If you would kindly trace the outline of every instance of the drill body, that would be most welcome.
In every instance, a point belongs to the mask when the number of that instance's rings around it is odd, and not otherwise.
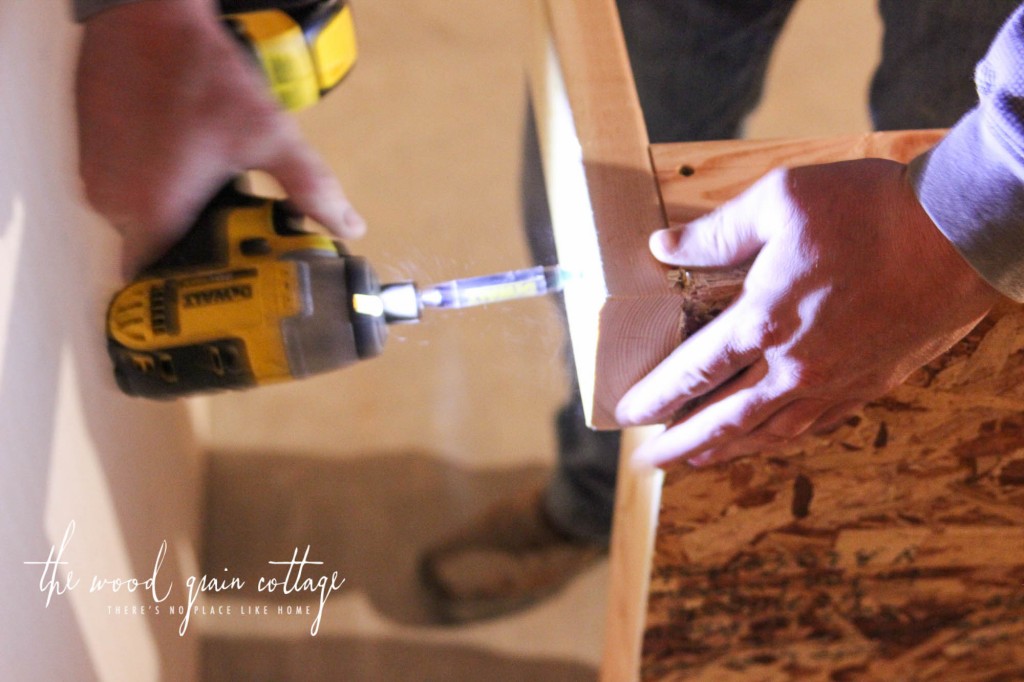
[[[381,286],[366,260],[347,254],[341,244],[325,236],[301,231],[301,218],[285,202],[247,195],[229,185],[209,203],[187,235],[161,259],[113,297],[107,315],[108,348],[120,388],[128,394],[156,398],[169,398],[222,389],[236,389],[308,376],[379,355],[385,343],[387,323],[383,315],[358,311],[353,303],[361,297],[379,298]]]
[[[233,184],[224,188],[209,202],[183,239],[112,298],[106,320],[108,347],[118,385],[128,395],[167,399],[225,389],[236,389],[299,378],[339,368],[381,353],[390,322],[418,320],[419,303],[413,283],[389,284],[385,294],[366,260],[348,254],[338,241],[301,230],[302,219],[285,202],[241,193]],[[220,0],[224,25],[252,56],[281,105],[290,111],[309,107],[338,84],[353,67],[357,52],[351,13],[346,0]]]

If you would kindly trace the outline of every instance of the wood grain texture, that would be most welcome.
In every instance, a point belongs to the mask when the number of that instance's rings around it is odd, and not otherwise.
[[[649,156],[647,136],[613,0],[537,0],[536,9],[531,84],[558,257],[563,266],[581,273],[585,281],[565,291],[570,327],[587,421],[600,428],[615,428],[613,413],[618,397],[673,347],[675,339],[647,321],[647,315],[638,315],[633,302],[665,288],[664,274],[647,251],[647,235],[666,224]],[[630,353],[618,353],[625,320],[630,323]],[[646,312],[659,313],[662,301],[656,299]]]
[[[677,315],[677,303],[656,295],[654,308],[634,305],[635,292],[660,291],[668,284],[647,250],[647,234],[666,225],[648,151],[648,141],[613,0],[535,0],[533,10],[530,84],[560,265],[583,275],[588,285],[566,290],[566,306],[584,408],[589,423],[612,428],[616,397],[675,345],[679,335],[659,325],[652,325],[664,335],[661,339],[639,341],[633,354],[603,354],[600,347],[617,348],[622,330],[652,326],[651,320]],[[646,619],[646,597],[661,482],[658,472],[640,476],[628,466],[630,443],[640,432],[625,435],[617,485],[616,508],[611,540],[612,563],[601,677],[608,682],[632,681],[639,673],[643,630]],[[612,362],[624,365],[611,372],[603,369]]]
[[[881,132],[823,138],[726,141],[687,143],[657,144],[651,147],[651,156],[668,221],[672,223],[685,222],[705,213],[740,193],[754,181],[776,167],[789,167],[867,158],[882,158],[906,162],[934,145],[945,132],[940,130]]]
[[[648,614],[648,590],[652,568],[663,478],[662,470],[634,471],[629,464],[630,455],[642,442],[663,429],[659,426],[630,428],[623,433],[613,529],[610,548],[609,589],[601,673],[601,682],[624,682],[637,679],[641,668],[642,650]]]

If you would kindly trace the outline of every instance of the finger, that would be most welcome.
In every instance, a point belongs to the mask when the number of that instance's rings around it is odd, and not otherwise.
[[[732,441],[718,448],[712,448],[689,459],[690,464],[697,467],[717,464],[741,457],[765,452],[788,442],[807,432],[829,408],[830,402],[816,399],[801,399],[790,403],[768,418],[744,437]]]
[[[671,460],[680,458],[689,460],[709,450],[721,447],[748,434],[779,408],[774,395],[767,391],[760,372],[752,369],[748,374],[740,377],[731,385],[723,388],[726,397],[711,396],[715,399],[697,412],[641,445],[632,457],[633,464],[640,466],[656,466]]]
[[[765,188],[775,181],[775,175],[770,175],[734,199],[722,205],[710,213],[687,224],[657,231],[651,235],[649,243],[652,254],[659,260],[667,264],[694,267],[717,267],[738,265],[756,254],[764,243],[765,237],[760,230],[762,221],[758,219],[761,212]]]
[[[689,401],[712,391],[748,367],[761,356],[760,340],[753,335],[738,332],[743,328],[743,321],[749,316],[741,302],[737,302],[683,343],[624,395],[616,407],[616,419],[624,426],[665,422]]]
[[[814,434],[825,435],[834,431],[840,426],[854,413],[861,409],[864,405],[864,401],[847,401],[832,407],[822,414],[809,428]]]
[[[279,183],[297,209],[342,238],[348,239],[362,237],[366,231],[366,223],[347,199],[338,181],[323,160],[299,138],[288,134],[283,143],[277,146],[276,153],[261,164],[260,169],[270,173]]]
[[[779,444],[788,442],[808,431],[811,427],[832,406],[832,402],[828,400],[807,398],[794,400],[767,419],[749,435],[766,446]]]
[[[242,170],[255,169],[265,171],[275,178],[296,208],[342,238],[362,237],[366,230],[365,223],[347,199],[332,171],[307,143],[295,119],[285,114],[267,92],[261,78],[251,64],[237,62],[238,76],[232,84],[239,92],[233,109],[221,113],[221,120],[231,127],[225,136],[230,141],[226,155]]]

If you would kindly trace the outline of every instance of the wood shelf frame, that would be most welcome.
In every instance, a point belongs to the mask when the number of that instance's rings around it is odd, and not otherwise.
[[[968,672],[1024,671],[1020,612],[1024,603],[1024,363],[1024,317],[1019,306],[994,312],[966,341],[832,435],[801,440],[769,455],[709,470],[638,474],[625,461],[644,431],[628,432],[623,449],[611,550],[611,582],[602,679],[615,682],[636,679],[824,679],[842,669],[853,679],[907,679],[931,671],[953,680]],[[944,131],[908,131],[801,140],[731,141],[651,145],[648,140],[613,0],[535,0],[531,88],[560,263],[586,277],[587,285],[566,291],[570,330],[586,413],[592,427],[614,428],[614,406],[625,391],[678,345],[683,294],[648,252],[651,231],[701,215],[742,191],[772,168],[873,157],[907,161],[936,143]],[[779,597],[777,585],[762,568],[773,556],[788,580],[805,587],[791,595],[801,606],[834,599],[834,647],[785,636],[784,628],[799,630],[785,605],[737,615],[727,624],[736,631],[715,631],[724,620],[693,604],[714,601],[704,589],[734,569],[743,556],[751,560],[735,572],[737,598]],[[688,650],[683,612],[705,627],[704,654]],[[897,627],[887,634],[883,612],[921,633],[919,641]],[[902,574],[889,565],[923,548],[928,550]],[[778,628],[771,646],[755,646],[764,622]],[[831,561],[832,586],[821,584],[821,561]],[[816,567],[789,559],[815,557]],[[867,586],[863,594],[847,589],[850,585]]]

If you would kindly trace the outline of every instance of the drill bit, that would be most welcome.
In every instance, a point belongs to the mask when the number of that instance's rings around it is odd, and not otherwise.
[[[425,287],[418,293],[421,306],[446,309],[462,308],[538,296],[561,291],[567,282],[575,278],[574,273],[557,266],[542,266],[482,276],[452,280]]]
[[[569,281],[578,278],[575,274],[558,266],[539,266],[531,268],[448,281],[421,288],[411,281],[396,282],[382,285],[377,294],[356,294],[351,298],[354,312],[382,318],[389,324],[418,322],[423,308],[456,309],[538,296],[561,291]]]

